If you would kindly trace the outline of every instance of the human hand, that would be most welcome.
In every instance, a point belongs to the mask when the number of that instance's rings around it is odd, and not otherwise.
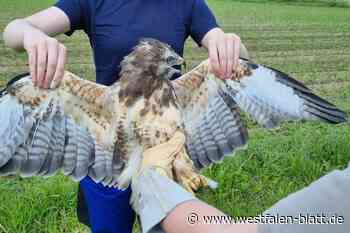
[[[23,36],[23,45],[28,55],[30,74],[32,78],[33,84],[38,87],[47,89],[54,87],[58,85],[62,79],[64,74],[64,68],[66,61],[67,56],[66,51],[66,47],[54,38],[48,36],[44,33],[39,30],[33,30],[25,32]]]
[[[209,58],[212,68],[213,73],[220,79],[228,79],[232,76],[232,72],[236,69],[239,63],[239,58],[241,46],[241,41],[240,37],[232,33],[228,34],[219,28],[214,28],[205,35],[201,43],[208,49],[209,54]]]

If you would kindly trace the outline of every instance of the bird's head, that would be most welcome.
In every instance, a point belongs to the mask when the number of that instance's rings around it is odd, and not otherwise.
[[[141,72],[145,73],[145,75],[151,75],[160,78],[170,79],[174,74],[182,72],[175,67],[184,64],[184,59],[180,56],[167,44],[154,39],[145,38],[140,40],[138,44],[129,55],[125,57],[121,65],[122,71],[123,72],[130,70]]]
[[[170,46],[155,39],[142,39],[129,55],[124,58],[121,64],[120,84],[121,88],[119,94],[119,99],[125,102],[127,106],[130,106],[142,96],[147,99],[151,97],[156,91],[158,96],[162,96],[160,102],[167,107],[172,101],[174,104],[175,97],[171,82],[170,81],[171,77],[176,73],[180,73],[180,71],[173,66],[181,65],[185,60],[177,54]]]

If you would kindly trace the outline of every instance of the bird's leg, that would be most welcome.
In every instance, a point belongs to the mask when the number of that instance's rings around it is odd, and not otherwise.
[[[173,163],[173,170],[175,181],[179,183],[181,185],[188,191],[192,193],[202,187],[206,187],[208,186],[208,182],[207,178],[201,175],[196,172],[192,161],[186,152],[185,148],[183,148],[181,152],[177,154],[175,159]]]

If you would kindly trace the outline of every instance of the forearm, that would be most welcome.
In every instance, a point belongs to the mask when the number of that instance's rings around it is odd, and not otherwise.
[[[203,202],[196,200],[190,200],[179,205],[167,216],[161,224],[164,232],[169,233],[183,232],[190,233],[257,233],[257,225],[253,224],[232,224],[228,223],[224,224],[218,224],[205,222],[205,219],[207,219],[211,216],[224,216],[225,214],[219,210]]]
[[[350,192],[350,168],[343,171],[334,171],[311,184],[310,186],[288,196],[263,213],[264,216],[279,216],[282,218],[285,216],[292,216],[297,218],[301,221],[307,221],[302,223],[294,222],[294,224],[263,224],[259,225],[251,224],[211,224],[204,222],[204,216],[224,216],[225,214],[218,210],[202,202],[195,200],[191,200],[178,205],[164,220],[161,225],[163,229],[166,233],[184,232],[199,233],[214,233],[219,232],[242,233],[295,233],[322,232],[343,233],[347,232],[350,227],[350,201],[348,197]],[[306,220],[313,220],[318,219],[318,224],[313,224]],[[326,221],[334,221],[331,223]]]
[[[31,25],[27,20],[23,19],[16,19],[8,24],[3,33],[3,36],[5,45],[9,47],[18,51],[22,51],[24,48],[24,34],[28,32],[32,32],[35,33],[39,32],[40,33],[38,29]]]
[[[349,232],[350,224],[350,201],[349,197],[350,189],[350,167],[343,171],[334,171],[316,181],[309,186],[291,195],[275,204],[274,206],[264,212],[263,215],[279,216],[285,218],[285,216],[292,216],[297,218],[294,224],[265,224],[259,226],[259,233],[296,233],[319,232],[323,232],[342,233]],[[332,221],[338,218],[338,224],[329,222],[332,216],[334,216]],[[312,221],[314,219],[318,219],[316,223],[308,222],[308,220]]]
[[[182,232],[187,233],[257,233],[257,225],[249,224],[225,224],[205,223],[205,216],[224,216],[225,214],[219,210],[197,199],[190,193],[170,179],[159,174],[156,170],[149,168],[144,171],[141,176],[133,180],[132,185],[133,194],[131,200],[134,209],[140,216],[143,233],[157,233],[161,232],[170,233]]]
[[[3,33],[4,43],[9,47],[20,51],[24,49],[25,45],[24,40],[25,34],[37,34],[49,36],[51,37],[69,31],[70,27],[70,22],[66,14],[61,10],[56,7],[50,7],[50,8],[43,10],[25,18],[19,19],[14,20],[8,24]]]

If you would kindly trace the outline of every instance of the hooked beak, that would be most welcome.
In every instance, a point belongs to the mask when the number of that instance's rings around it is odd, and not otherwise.
[[[178,56],[177,60],[176,64],[177,63],[176,65],[180,65],[185,64],[185,59],[179,56]]]
[[[185,59],[180,56],[176,56],[176,59],[173,60],[175,60],[173,64],[170,66],[171,72],[171,76],[175,74],[181,74],[181,70],[180,70],[176,68],[173,67],[175,66],[179,66],[183,65],[185,68],[186,70],[186,64]]]

